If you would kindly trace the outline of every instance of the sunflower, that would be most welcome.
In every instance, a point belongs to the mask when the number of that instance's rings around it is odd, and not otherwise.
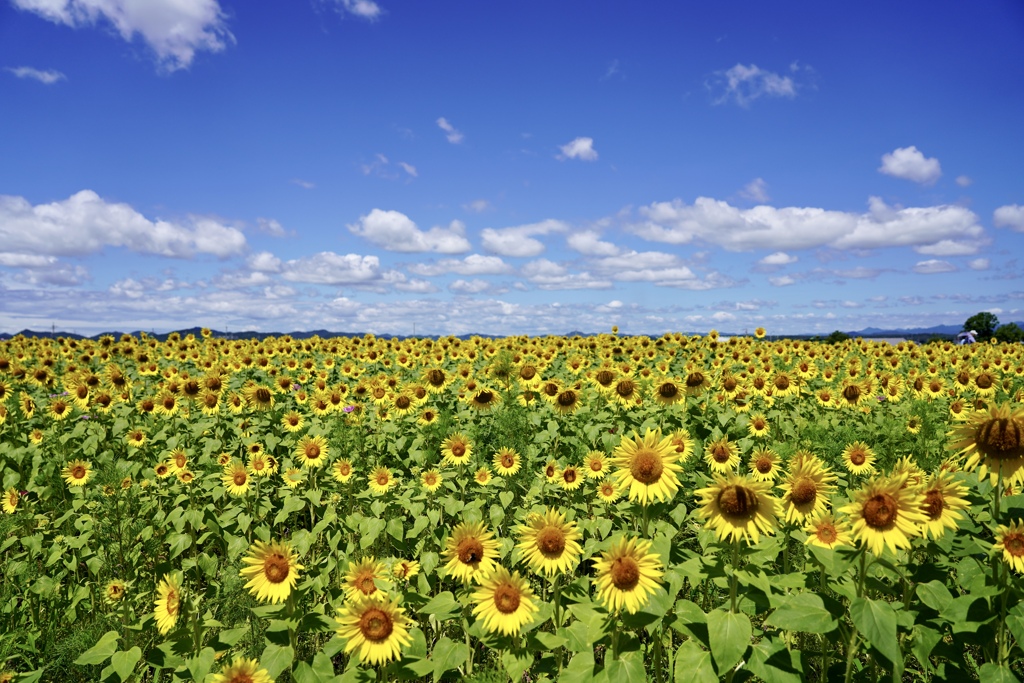
[[[264,477],[273,474],[274,470],[271,466],[267,457],[261,453],[249,455],[248,464],[248,470],[253,476],[260,477]]]
[[[396,560],[392,568],[392,573],[395,577],[404,580],[408,580],[420,572],[420,564],[412,560]]]
[[[804,530],[808,535],[805,544],[831,549],[841,545],[852,545],[849,533],[849,524],[844,520],[836,520],[830,511],[807,517]]]
[[[922,423],[920,418],[916,416],[911,416],[907,419],[906,428],[907,432],[915,435],[919,433],[921,429]]]
[[[392,602],[388,596],[382,593],[369,597],[364,597],[346,602],[336,618],[339,623],[338,636],[347,640],[345,652],[357,651],[359,659],[363,664],[380,665],[392,660],[401,658],[401,648],[413,642],[408,630],[413,624],[402,609]]]
[[[438,412],[433,408],[428,407],[421,412],[417,420],[417,424],[422,427],[427,427],[436,422],[439,416]]]
[[[504,635],[518,635],[523,626],[532,621],[539,609],[528,581],[516,572],[510,574],[506,568],[499,566],[493,572],[480,580],[479,586],[474,592],[472,597],[476,605],[473,609],[473,615],[479,618],[486,632],[498,632]]]
[[[589,479],[599,480],[604,478],[607,472],[607,466],[606,457],[603,452],[592,450],[586,456],[582,468],[584,475]]]
[[[748,432],[751,437],[758,438],[762,438],[768,435],[770,431],[770,427],[767,420],[763,414],[758,413],[749,417]]]
[[[173,448],[170,452],[167,458],[167,464],[171,467],[172,473],[182,470],[187,469],[189,460],[186,451],[181,448]]]
[[[300,463],[303,468],[313,468],[322,467],[325,463],[330,450],[326,439],[321,435],[312,436],[306,435],[299,439],[294,451],[294,457]]]
[[[873,464],[876,458],[874,451],[866,443],[859,441],[854,441],[845,448],[842,453],[842,458],[845,468],[851,473],[855,475],[870,474],[875,471]]]
[[[164,635],[171,631],[177,622],[180,610],[181,592],[180,579],[174,574],[168,574],[163,577],[157,586],[157,596],[155,603],[154,615],[159,633]]]
[[[607,503],[613,502],[619,498],[620,494],[620,489],[612,480],[606,479],[598,484],[597,493],[598,497],[603,501]]]
[[[834,397],[835,403],[842,407],[857,407],[866,396],[863,388],[860,383],[852,378],[847,378],[843,383],[838,395]]]
[[[970,404],[964,398],[957,398],[950,403],[949,408],[949,412],[950,416],[954,421],[959,422],[966,421],[969,417]]]
[[[641,403],[641,396],[640,389],[636,382],[630,377],[624,377],[617,382],[613,387],[610,395],[620,406],[627,407],[633,406]]]
[[[474,479],[476,483],[485,486],[489,484],[492,477],[490,469],[485,466],[479,468],[474,475]]]
[[[643,607],[660,584],[663,573],[662,562],[660,556],[651,552],[651,542],[633,538],[622,537],[613,542],[609,550],[602,553],[600,559],[594,560],[598,598],[609,611],[617,613],[624,608],[630,613],[635,613]]]
[[[501,400],[500,395],[491,388],[481,387],[468,398],[467,402],[471,408],[480,412],[485,412],[490,410],[496,406]]]
[[[686,462],[693,455],[694,449],[694,442],[688,430],[684,429],[680,429],[672,432],[669,438],[671,439],[671,445],[677,455],[679,462]]]
[[[444,461],[449,464],[456,466],[460,466],[466,463],[470,458],[472,454],[472,445],[469,439],[464,435],[460,433],[454,433],[447,437],[442,444],[441,449]]]
[[[1001,474],[1005,481],[1012,481],[1021,473],[1024,466],[1024,409],[1011,409],[1010,403],[994,406],[987,410],[976,411],[966,422],[956,426],[950,434],[953,441],[948,448],[968,457],[964,468],[970,471],[980,466],[979,477],[983,477],[990,471],[990,478],[994,485]]]
[[[750,474],[755,480],[774,482],[781,472],[779,464],[779,456],[773,449],[765,447],[759,447],[753,451],[750,457],[749,464]]]
[[[269,674],[267,670],[261,667],[258,661],[254,659],[236,658],[230,665],[218,674],[213,674],[212,683],[273,683],[274,679]]]
[[[498,542],[482,522],[464,523],[457,525],[447,540],[446,548],[442,555],[447,561],[445,568],[448,574],[464,582],[486,575],[494,569],[498,553]]]
[[[298,557],[288,542],[282,541],[267,543],[257,540],[247,555],[242,560],[247,566],[240,571],[241,578],[248,579],[245,587],[262,602],[279,603],[285,601],[291,593],[299,576],[299,571],[305,568],[298,563]]]
[[[183,484],[191,484],[195,478],[195,474],[191,470],[185,469],[180,469],[175,472],[176,479]]]
[[[1024,573],[1024,521],[1019,519],[1012,522],[1009,526],[999,525],[997,529],[993,550],[997,552],[1002,551],[1003,560],[1015,571],[1019,573]]]
[[[368,480],[371,491],[378,495],[384,495],[397,483],[389,468],[381,466],[377,466],[370,474]]]
[[[79,487],[84,485],[89,479],[91,475],[91,465],[88,461],[78,460],[72,460],[62,471],[62,476],[70,487]]]
[[[129,446],[133,448],[139,448],[145,444],[147,437],[144,431],[140,429],[132,429],[125,438]]]
[[[332,477],[338,482],[343,484],[348,482],[353,475],[353,469],[351,463],[346,459],[342,458],[334,462],[331,468]]]
[[[272,388],[253,383],[250,383],[242,388],[242,396],[249,407],[254,410],[259,411],[267,411],[273,408],[275,401]]]
[[[552,404],[554,409],[559,413],[564,415],[573,413],[581,407],[580,394],[574,388],[567,388],[557,393]]]
[[[766,335],[766,330],[762,327],[757,327],[755,330],[755,338],[759,339],[763,339]]]
[[[725,474],[736,470],[740,464],[739,450],[736,444],[730,442],[727,435],[706,445],[704,449],[704,459],[713,474]]]
[[[719,541],[727,537],[735,541],[745,538],[754,543],[758,542],[761,534],[771,535],[775,533],[777,516],[781,514],[779,500],[770,495],[771,483],[756,481],[748,477],[732,474],[725,477],[715,474],[712,486],[694,492],[702,498],[698,503],[702,506],[697,512],[698,516],[706,520],[707,527],[716,531]]]
[[[569,491],[573,491],[579,488],[582,483],[584,478],[579,469],[573,465],[569,465],[560,471],[557,481],[558,485],[564,490]]]
[[[305,421],[302,415],[295,411],[290,411],[283,416],[281,420],[282,425],[286,431],[292,433],[300,431],[303,428]]]
[[[348,570],[343,580],[342,588],[348,600],[366,596],[371,596],[379,590],[375,581],[386,581],[387,569],[383,562],[378,561],[372,556],[357,562],[350,562]]]
[[[556,483],[560,470],[557,461],[553,460],[549,460],[543,471],[546,480],[550,483]]]
[[[677,381],[670,379],[666,379],[655,385],[653,393],[654,398],[660,405],[671,405],[685,398],[685,393],[680,387]]]
[[[782,503],[785,509],[785,518],[787,522],[804,522],[808,516],[821,514],[827,510],[829,496],[834,493],[836,476],[814,455],[801,453],[794,456],[785,479],[778,487],[783,491]]]
[[[564,514],[554,508],[550,508],[542,514],[530,514],[526,523],[518,526],[516,532],[519,539],[518,548],[527,564],[536,572],[552,576],[559,572],[568,573],[578,564],[582,551],[579,541],[583,538],[575,522],[566,520]]]
[[[161,479],[166,478],[172,474],[171,467],[165,462],[160,462],[154,467],[153,471],[156,476]]]
[[[520,455],[516,450],[509,448],[501,448],[495,454],[493,458],[493,463],[495,470],[500,476],[505,477],[515,475],[520,469],[522,460]]]
[[[251,486],[249,479],[249,475],[244,465],[239,460],[233,460],[225,469],[222,478],[223,485],[229,494],[234,497],[239,497],[244,495],[249,492]]]
[[[29,435],[29,441],[34,445],[38,445],[42,443],[45,435],[43,431],[39,429],[33,429]]]
[[[694,370],[688,374],[684,381],[685,393],[689,396],[699,396],[705,392],[711,385],[709,378],[702,372],[698,370]]]
[[[62,421],[72,414],[73,409],[71,403],[68,402],[61,398],[56,398],[51,400],[48,406],[49,413],[52,419],[56,421]]]
[[[114,604],[123,599],[126,593],[126,584],[123,580],[117,579],[113,579],[106,584],[104,591],[104,599],[109,604]]]
[[[900,548],[910,548],[910,537],[919,536],[927,518],[921,511],[925,499],[919,488],[905,487],[906,474],[898,477],[874,477],[865,483],[860,490],[853,493],[853,501],[839,510],[850,516],[853,524],[852,532],[856,541],[864,545],[875,555],[881,555],[886,545],[894,552]]]
[[[956,530],[958,526],[958,521],[963,519],[962,511],[968,509],[968,503],[964,498],[967,494],[967,487],[955,481],[953,473],[949,471],[941,469],[930,477],[923,490],[924,498],[923,511],[928,519],[923,524],[925,537],[930,536],[937,540],[945,533],[947,529]]]
[[[12,486],[4,492],[3,497],[2,506],[5,513],[12,514],[16,511],[20,498],[20,494],[17,488]]]
[[[654,431],[648,430],[642,438],[634,431],[632,438],[623,438],[612,456],[612,463],[618,467],[614,474],[619,486],[624,489],[628,486],[630,501],[639,499],[642,506],[651,502],[669,500],[675,495],[679,487],[678,473],[682,470],[678,463],[679,455],[672,446],[670,437],[662,438],[662,433],[659,429]]]
[[[436,492],[440,487],[443,481],[443,477],[435,468],[422,472],[420,479],[425,490],[430,493]]]

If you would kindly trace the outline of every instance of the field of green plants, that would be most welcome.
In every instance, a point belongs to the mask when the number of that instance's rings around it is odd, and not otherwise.
[[[0,533],[0,681],[196,681],[244,683],[397,680],[531,681],[1020,681],[1024,675],[1024,355],[1019,344],[887,344],[858,340],[829,344],[709,335],[399,339],[373,338],[228,340],[205,334],[71,340],[16,337],[0,344],[0,457],[3,493]]]

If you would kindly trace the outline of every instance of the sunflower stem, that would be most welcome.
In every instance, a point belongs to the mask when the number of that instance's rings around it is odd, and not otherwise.
[[[737,590],[738,578],[736,573],[739,565],[739,540],[734,538],[733,543],[732,559],[730,577],[730,608],[732,613],[737,613]]]

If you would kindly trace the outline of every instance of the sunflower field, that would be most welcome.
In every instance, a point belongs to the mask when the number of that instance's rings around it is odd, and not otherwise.
[[[0,681],[204,681],[208,682],[477,681],[1020,681],[1024,676],[1024,351],[1020,345],[773,341],[756,337],[631,336],[390,339],[376,337],[225,339],[210,334],[55,340],[19,337],[0,343]]]

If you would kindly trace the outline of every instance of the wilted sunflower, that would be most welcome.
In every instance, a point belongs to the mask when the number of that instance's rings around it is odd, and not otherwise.
[[[530,514],[525,524],[516,527],[516,533],[519,539],[518,547],[528,565],[536,572],[552,576],[560,572],[569,573],[578,564],[582,551],[579,541],[583,539],[575,521],[566,521],[565,515],[555,508],[550,508],[542,514]]]
[[[368,479],[369,487],[374,494],[381,495],[385,494],[397,483],[388,467],[379,466],[370,472]]]
[[[1024,574],[1024,521],[1019,519],[1012,522],[1009,526],[999,525],[997,529],[993,550],[997,552],[1002,551],[1003,560],[1015,571]]]
[[[113,579],[106,584],[104,591],[104,599],[109,604],[114,604],[123,599],[126,593],[126,585],[124,581],[119,579]]]
[[[347,459],[341,458],[333,463],[331,467],[331,473],[334,480],[340,483],[347,483],[351,478],[353,474],[353,469],[351,464]]]
[[[240,461],[234,460],[230,465],[226,467],[222,477],[222,482],[230,496],[239,497],[245,495],[250,490],[251,486],[249,479],[249,475],[244,465]]]
[[[91,465],[88,461],[80,460],[72,460],[62,471],[62,476],[70,487],[79,487],[87,483],[91,475]]]
[[[874,451],[866,443],[859,441],[854,441],[845,448],[842,453],[842,458],[845,468],[851,473],[855,475],[869,474],[875,472],[873,464],[876,458]]]
[[[910,538],[920,535],[927,518],[921,511],[925,498],[919,489],[904,486],[906,475],[894,478],[877,476],[866,482],[859,491],[854,492],[852,502],[840,510],[852,519],[852,531],[856,542],[865,545],[874,555],[881,555],[886,545],[894,552],[901,548],[910,548]]]
[[[732,474],[725,477],[715,474],[712,486],[694,492],[701,497],[698,516],[706,520],[707,527],[715,531],[719,540],[729,539],[735,541],[746,539],[756,544],[762,534],[773,535],[776,529],[776,519],[780,512],[780,502],[770,494],[771,486],[769,482],[756,481],[748,477]]]
[[[433,493],[439,489],[443,481],[443,477],[435,468],[422,472],[420,479],[425,490],[430,493]]]
[[[154,614],[158,630],[163,636],[171,631],[177,622],[180,609],[181,592],[180,579],[174,574],[168,574],[163,577],[157,586]]]
[[[832,549],[840,545],[853,545],[849,533],[849,524],[844,520],[836,520],[830,511],[809,517],[803,529],[808,535],[805,544]]]
[[[294,449],[294,456],[297,462],[304,468],[316,468],[324,465],[329,454],[330,449],[327,442],[326,438],[321,435],[312,436],[306,435],[300,438]]]
[[[1000,473],[1005,481],[1014,480],[1024,467],[1024,409],[1011,409],[1010,403],[992,407],[988,411],[980,410],[971,415],[967,422],[956,426],[950,434],[953,441],[948,448],[968,457],[964,468],[970,472],[980,465],[979,476],[983,478],[988,472],[993,485],[997,482]]]
[[[728,435],[704,445],[704,459],[713,474],[723,474],[735,471],[740,463],[739,450],[736,444],[729,441]]]
[[[470,458],[472,454],[472,445],[468,437],[460,433],[454,433],[447,437],[442,444],[441,449],[444,461],[449,464],[456,466],[460,466],[466,463]]]
[[[261,668],[257,659],[235,658],[231,665],[224,669],[219,673],[213,675],[212,683],[273,683],[273,679],[265,668]]]
[[[492,532],[488,531],[483,522],[463,523],[457,525],[448,538],[443,556],[447,561],[445,568],[448,574],[463,582],[467,582],[493,571],[498,554],[498,543]]]
[[[678,474],[682,469],[678,463],[679,455],[672,446],[671,437],[662,438],[662,431],[658,430],[648,430],[642,438],[634,431],[632,438],[623,438],[613,453],[611,463],[618,467],[613,476],[622,489],[629,488],[629,500],[638,500],[644,506],[650,502],[670,500],[677,493],[679,486]]]
[[[599,480],[605,477],[607,470],[606,456],[603,452],[592,450],[586,456],[582,468],[584,475],[589,479]]]
[[[501,448],[495,454],[493,458],[493,464],[496,472],[501,476],[505,477],[514,475],[521,469],[521,457],[518,452],[510,448]]]
[[[473,600],[476,604],[472,613],[481,620],[485,631],[490,632],[498,632],[504,635],[518,635],[524,625],[532,621],[539,609],[528,581],[517,573],[510,573],[505,567],[499,566],[486,577],[480,579],[479,587],[473,592]]]
[[[597,490],[597,494],[600,499],[607,503],[613,502],[619,498],[620,494],[620,489],[612,480],[607,479],[599,483]]]
[[[349,563],[349,568],[343,580],[342,587],[347,599],[353,599],[364,596],[371,596],[379,590],[376,584],[377,580],[386,581],[387,569],[383,562],[378,561],[372,556],[357,562],[353,561]]]
[[[829,503],[829,498],[836,488],[834,484],[836,477],[817,457],[807,453],[795,454],[790,464],[789,471],[779,487],[783,492],[782,503],[785,510],[785,521],[799,523],[805,521],[808,516],[821,514],[827,510]]]
[[[774,482],[781,472],[780,462],[778,454],[770,448],[764,447],[759,447],[752,452],[749,461],[749,467],[751,476],[756,480]]]
[[[298,563],[298,556],[289,543],[284,540],[267,544],[257,539],[247,555],[242,560],[247,566],[240,571],[241,578],[248,579],[245,587],[262,602],[279,603],[285,601],[293,590],[303,566]]]
[[[662,561],[659,556],[651,552],[651,542],[633,538],[622,537],[613,542],[609,551],[602,553],[600,559],[594,560],[598,598],[609,611],[616,613],[623,609],[632,614],[638,611],[645,605],[660,583],[663,573]]]
[[[924,498],[923,511],[927,519],[923,524],[925,537],[930,536],[936,540],[942,537],[948,529],[956,531],[959,520],[963,519],[962,511],[970,507],[964,497],[967,493],[967,487],[955,481],[953,472],[940,469],[930,477],[923,490]]]
[[[12,514],[15,512],[20,501],[20,494],[18,489],[14,487],[11,487],[4,492],[4,495],[2,505],[4,512],[8,514]]]
[[[340,637],[347,640],[345,652],[356,650],[362,664],[378,665],[401,658],[401,648],[412,643],[408,630],[412,623],[401,608],[394,604],[388,596],[382,593],[376,595],[347,601],[336,617],[339,624],[337,632]]]

